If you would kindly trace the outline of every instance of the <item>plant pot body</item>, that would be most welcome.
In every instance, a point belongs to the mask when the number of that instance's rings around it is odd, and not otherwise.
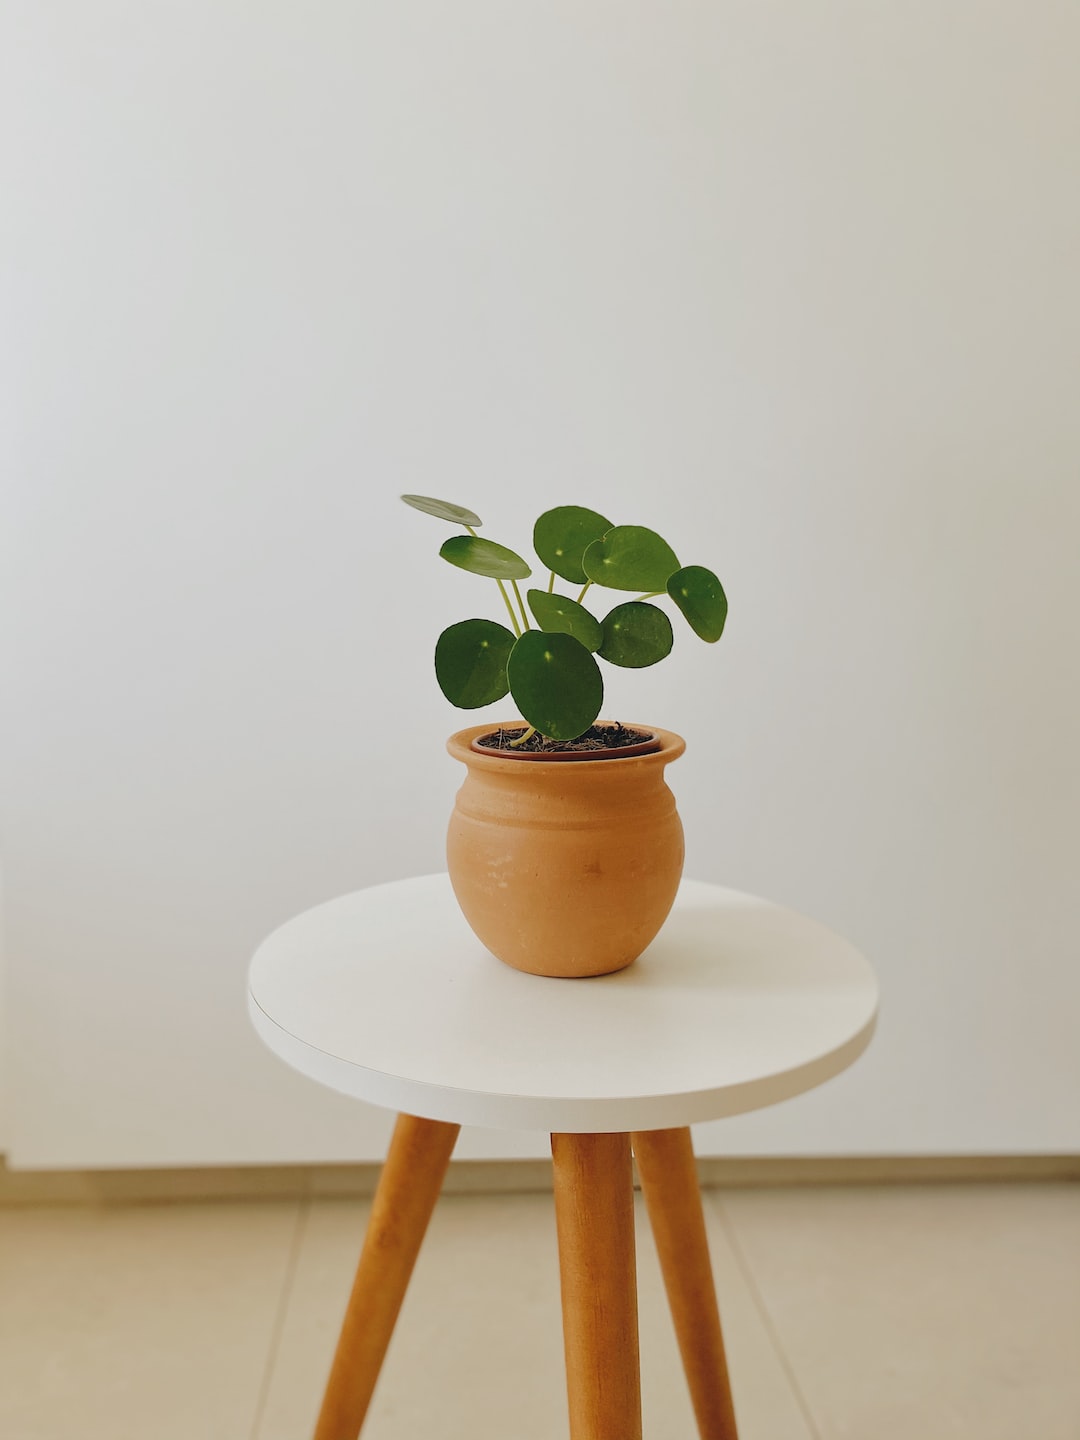
[[[566,762],[522,759],[472,750],[471,741],[495,728],[490,723],[460,731],[447,742],[450,753],[467,766],[467,776],[457,796],[447,836],[448,869],[457,900],[468,923],[486,947],[509,966],[535,974],[565,978],[602,975],[630,966],[658,933],[673,904],[683,870],[684,844],[682,824],[664,774],[666,765],[683,753],[685,742],[672,732],[654,730],[661,747],[648,755]]]

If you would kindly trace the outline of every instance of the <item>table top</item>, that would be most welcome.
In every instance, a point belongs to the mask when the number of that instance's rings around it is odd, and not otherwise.
[[[263,941],[251,963],[249,1009],[255,1028],[269,1047],[294,1068],[331,1088],[378,1105],[428,1118],[491,1127],[598,1133],[678,1127],[767,1106],[812,1088],[847,1068],[867,1047],[875,1025],[878,991],[872,969],[851,944],[818,923],[760,898],[686,879],[660,936],[631,967],[616,974],[588,979],[555,979],[524,974],[495,959],[474,936],[459,911],[445,873],[384,884],[332,900],[292,919]]]

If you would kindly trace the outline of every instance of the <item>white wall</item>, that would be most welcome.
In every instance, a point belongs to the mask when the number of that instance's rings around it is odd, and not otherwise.
[[[813,1096],[708,1130],[702,1147],[747,1153],[1054,1151],[1080,1147],[1076,868],[1080,853],[1080,690],[1074,616],[1078,535],[1078,187],[1080,8],[1056,3],[650,3],[273,5],[46,2],[11,8],[5,68],[9,242],[1,334],[16,407],[7,530],[9,730],[4,745],[13,1162],[23,1165],[163,1164],[376,1157],[388,1122],[289,1074],[250,1035],[242,1007],[246,959],[261,936],[295,910],[359,885],[437,868],[456,776],[441,739],[459,720],[434,690],[429,651],[447,620],[497,611],[482,584],[433,559],[444,530],[396,502],[399,490],[441,494],[479,509],[493,538],[524,546],[538,510],[570,499],[664,531],[684,560],[716,566],[732,597],[730,632],[715,651],[685,637],[665,665],[609,684],[610,713],[672,725],[690,742],[672,777],[688,831],[690,874],[785,900],[848,933],[877,963],[885,996],[880,1037],[856,1070]],[[543,1153],[544,1137],[474,1133],[462,1154]]]
[[[9,1086],[7,1068],[6,970],[4,908],[3,868],[0,864],[0,1156],[5,1153],[8,1142],[8,1090]]]

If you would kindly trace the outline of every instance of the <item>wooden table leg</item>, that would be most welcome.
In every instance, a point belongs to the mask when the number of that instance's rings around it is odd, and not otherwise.
[[[628,1134],[553,1134],[552,1145],[571,1440],[642,1440],[632,1166]]]
[[[632,1144],[661,1266],[701,1440],[737,1440],[736,1423],[691,1138],[688,1128],[633,1133]]]
[[[359,1263],[315,1432],[315,1440],[357,1440],[422,1241],[435,1206],[460,1126],[401,1114],[398,1119],[377,1189]]]

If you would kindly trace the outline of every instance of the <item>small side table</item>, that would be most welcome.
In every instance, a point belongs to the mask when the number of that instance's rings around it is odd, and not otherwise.
[[[269,1047],[295,1069],[340,1092],[399,1112],[315,1432],[315,1440],[357,1440],[404,1295],[461,1125],[547,1130],[551,1134],[571,1440],[642,1440],[631,1156],[636,1160],[702,1440],[736,1440],[736,1423],[688,1126],[776,1103],[820,1084],[849,1066],[868,1045],[875,1025],[878,989],[870,967],[850,944],[817,923],[756,897],[685,880],[670,918],[650,948],[628,970],[596,979],[558,980],[518,973],[490,956],[466,927],[444,874],[361,890],[310,910],[283,925],[261,945],[251,964],[249,1007],[254,1026]]]

